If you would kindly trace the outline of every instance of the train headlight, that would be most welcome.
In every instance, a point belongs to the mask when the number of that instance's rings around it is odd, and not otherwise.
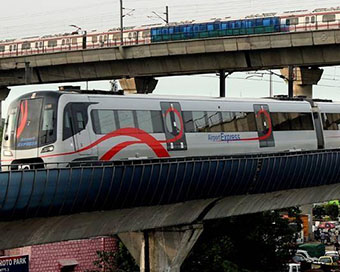
[[[12,152],[9,150],[4,150],[3,153],[4,156],[13,156]]]
[[[47,146],[43,148],[42,147],[41,153],[52,152],[54,150],[54,146],[52,145],[48,146]]]

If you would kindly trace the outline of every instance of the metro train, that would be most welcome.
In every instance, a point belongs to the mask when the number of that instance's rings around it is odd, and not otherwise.
[[[248,99],[182,97],[171,97],[151,95],[119,95],[101,91],[82,91],[72,88],[61,91],[43,91],[26,94],[13,101],[9,107],[3,134],[1,166],[8,165],[13,169],[23,169],[35,167],[43,167],[49,163],[72,163],[88,161],[112,161],[190,157],[287,152],[340,148],[340,103],[329,101],[308,101],[301,98],[291,99],[284,98]]]
[[[283,14],[269,13],[253,15],[240,19],[235,20],[230,18],[218,19],[202,22],[190,21],[186,22],[172,23],[165,25],[147,25],[139,27],[135,27],[125,28],[123,32],[123,41],[120,40],[120,29],[113,29],[103,32],[98,31],[86,32],[86,31],[36,37],[0,41],[0,57],[10,57],[26,55],[65,51],[89,49],[127,45],[147,44],[160,42],[215,37],[246,35],[254,35],[271,33],[323,30],[328,29],[340,29],[340,7],[328,8],[317,9],[311,12],[306,10],[284,12]]]

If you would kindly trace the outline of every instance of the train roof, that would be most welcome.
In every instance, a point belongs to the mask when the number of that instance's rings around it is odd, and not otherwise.
[[[309,102],[304,99],[300,97],[294,98],[288,98],[283,96],[276,98],[265,97],[263,98],[247,98],[225,97],[216,97],[200,96],[176,95],[176,98],[172,95],[146,94],[128,94],[114,93],[109,91],[99,90],[85,91],[78,89],[73,90],[64,90],[60,91],[54,90],[42,90],[30,92],[23,95],[15,99],[18,100],[25,98],[30,98],[35,93],[36,93],[35,97],[50,95],[56,97],[64,95],[76,96],[83,95],[94,97],[107,98],[108,96],[117,98],[118,99],[140,99],[159,100],[164,99],[168,100],[197,101],[212,101],[210,102],[224,101],[244,103],[254,102],[261,103],[300,103],[305,104]],[[332,102],[324,100],[327,102]]]

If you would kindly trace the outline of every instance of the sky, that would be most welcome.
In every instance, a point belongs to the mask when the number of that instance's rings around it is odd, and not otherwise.
[[[40,0],[18,0],[16,1],[2,1],[0,12],[0,40],[70,32],[75,30],[69,25],[73,24],[79,26],[84,30],[106,30],[112,28],[119,27],[119,0],[60,0],[56,1]],[[227,17],[238,18],[253,14],[305,9],[310,10],[317,8],[340,6],[339,0],[287,0],[283,1],[273,0],[181,0],[123,0],[125,15],[124,26],[135,26],[162,23],[161,19],[156,17],[154,12],[164,17],[165,8],[168,4],[170,22],[193,20],[199,21],[214,18],[223,18]],[[154,93],[161,94],[219,96],[219,79],[215,74],[203,75],[158,78],[159,82]],[[234,97],[263,97],[269,95],[269,74],[265,71],[254,72],[247,73],[235,73],[227,78],[227,96]],[[326,67],[324,73],[323,78],[314,89],[313,97],[340,100],[340,67]],[[3,114],[6,110],[12,99],[25,92],[47,89],[52,90],[63,84],[46,84],[42,85],[12,87],[10,95],[3,105]],[[274,94],[287,94],[287,85],[280,77],[273,76],[273,82]],[[110,84],[106,81],[89,82],[89,89],[110,89]],[[85,87],[85,82],[73,83]]]

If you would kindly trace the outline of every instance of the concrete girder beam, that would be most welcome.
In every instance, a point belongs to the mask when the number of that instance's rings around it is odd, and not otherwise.
[[[310,98],[314,97],[313,96],[313,85],[316,85],[319,81],[320,80],[324,70],[317,67],[294,67],[293,72],[293,78],[290,80],[293,80],[293,95],[296,96],[304,96]],[[286,77],[288,82],[289,80],[289,70],[288,68],[285,68],[281,69],[281,74]]]
[[[141,93],[139,94],[148,93],[152,93],[156,86],[158,82],[158,80],[157,80],[152,77],[134,77],[136,78],[124,79],[120,79],[119,81],[122,88],[125,92],[130,93]]]
[[[182,264],[195,243],[197,241],[203,230],[203,224],[196,224],[190,226],[166,228],[158,230],[153,230],[142,232],[136,232],[120,233],[118,236],[127,248],[140,267],[140,272],[179,272]]]

